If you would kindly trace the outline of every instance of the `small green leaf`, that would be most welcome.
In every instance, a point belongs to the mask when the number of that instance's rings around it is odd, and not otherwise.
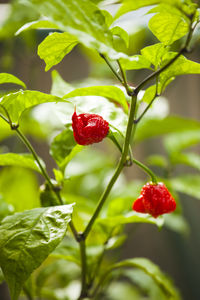
[[[122,66],[125,70],[129,70],[146,69],[151,69],[151,62],[144,57],[145,56],[139,55],[133,55],[135,56],[130,56],[125,58],[121,58],[120,61],[120,62]]]
[[[172,78],[180,75],[191,74],[200,74],[200,64],[193,61],[187,59],[183,56],[181,55],[176,61],[172,63],[172,65],[168,67],[165,71],[161,73],[160,78],[161,85],[165,85],[165,83],[171,79]],[[172,52],[168,52],[163,58],[163,62],[162,66],[166,65],[166,63],[172,59],[178,53]]]
[[[65,32],[63,33],[54,32],[47,36],[39,46],[38,49],[38,54],[40,58],[44,60],[46,64],[45,71],[47,71],[53,66],[59,63],[64,57],[67,54],[76,46],[78,42],[76,38],[69,34]]]
[[[200,188],[199,190],[200,182],[200,177],[199,175],[195,175],[189,174],[191,175],[186,175],[178,177],[172,178],[169,180],[170,184],[171,187],[178,192],[180,192],[198,199],[200,199]]]
[[[176,10],[173,6],[167,5],[167,9],[158,13],[151,18],[149,22],[149,27],[152,32],[163,44],[168,45],[172,44],[175,41],[179,39],[188,33],[189,27],[188,23],[184,20],[183,16],[177,8]],[[150,12],[154,12],[153,10]]]
[[[37,163],[32,157],[32,155],[28,154],[21,154],[11,153],[7,153],[5,154],[0,154],[0,166],[15,166],[27,168],[31,169],[40,173],[41,173],[41,171]],[[44,165],[43,161],[42,164]]]
[[[127,32],[122,28],[118,26],[114,26],[116,27],[111,28],[111,31],[113,35],[117,35],[118,36],[124,41],[127,48],[129,47],[129,36]]]
[[[58,97],[50,95],[36,91],[28,91],[30,90],[23,91],[21,90],[15,93],[11,93],[7,95],[2,97],[0,100],[0,104],[5,107],[9,114],[12,122],[14,122],[18,123],[22,113],[27,109],[37,105],[40,104],[50,102],[65,102],[64,100]]]
[[[134,212],[130,212],[125,215],[115,216],[114,217],[98,218],[97,221],[98,223],[112,227],[119,225],[131,223],[148,223],[157,225],[158,227],[162,227],[164,221],[163,217],[155,218],[154,218],[147,214],[145,214]]]
[[[106,250],[112,250],[117,248],[121,246],[125,241],[127,237],[127,235],[123,234],[124,235],[115,236],[109,239],[105,246],[106,246]]]
[[[42,20],[32,21],[34,22],[29,22],[22,26],[16,33],[16,35],[20,34],[21,32],[32,29],[40,29],[44,28],[51,29],[59,29],[59,27],[55,24],[52,22],[48,20],[43,19],[45,20],[40,19]]]
[[[73,132],[71,128],[66,128],[68,129],[63,130],[60,134],[55,137],[51,145],[51,149],[50,152],[53,157],[61,169],[64,170],[64,169],[71,159],[79,152],[83,149],[83,146],[79,145],[78,146],[76,142],[74,139]]]
[[[0,84],[9,83],[13,83],[24,87],[25,89],[26,87],[27,86],[23,83],[25,82],[23,82],[15,76],[11,74],[5,73],[0,73]]]
[[[146,47],[141,50],[141,53],[143,57],[144,57],[149,61],[157,68],[160,64],[162,60],[162,57],[168,52],[167,48],[164,44],[160,43],[159,43],[149,46]]]
[[[149,260],[145,258],[136,258],[132,259],[128,259],[113,265],[108,269],[107,273],[113,272],[113,270],[121,268],[137,268],[143,271],[154,280],[154,281],[163,291],[169,298],[169,299],[180,300],[180,296],[178,292],[172,283],[166,275],[162,273],[159,267]]]
[[[119,104],[124,108],[125,112],[128,112],[128,105],[124,94],[120,88],[113,86],[90,86],[92,87],[79,88],[72,91],[64,96],[63,99],[67,99],[79,96],[99,96],[107,98],[111,101],[113,102],[117,102]]]
[[[2,221],[0,228],[0,264],[6,280],[8,283],[11,293],[12,300],[17,300],[24,283],[35,269],[41,265],[41,264],[62,240],[66,232],[67,226],[71,219],[72,209],[72,205],[62,205],[64,206],[59,206],[43,208],[38,208],[9,216]]]

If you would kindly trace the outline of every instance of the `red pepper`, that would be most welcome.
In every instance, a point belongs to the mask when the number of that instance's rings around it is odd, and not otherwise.
[[[109,131],[109,123],[100,116],[96,114],[92,114],[86,113],[77,115],[75,111],[72,117],[72,125],[74,137],[77,143],[81,145],[87,145],[100,142],[101,141],[106,137]]]
[[[176,203],[174,199],[168,190],[166,186],[162,183],[146,183],[148,184],[144,185],[141,191],[140,195],[135,201],[132,208],[136,211],[142,213],[148,213],[152,215],[155,218],[163,214],[173,212],[176,208]]]

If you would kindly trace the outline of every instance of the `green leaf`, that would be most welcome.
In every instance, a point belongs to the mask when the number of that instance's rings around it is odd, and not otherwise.
[[[164,44],[160,43],[159,43],[149,46],[146,47],[141,50],[141,52],[142,56],[146,58],[149,61],[157,68],[160,64],[162,60],[162,57],[168,52],[167,48]]]
[[[26,87],[27,86],[23,83],[25,82],[23,82],[15,76],[11,74],[5,73],[0,73],[0,84],[9,83],[13,83],[24,87],[25,89]]]
[[[144,139],[157,136],[175,132],[179,132],[187,130],[191,130],[200,129],[200,122],[197,121],[176,116],[170,116],[162,119],[160,119],[144,118],[138,125],[137,132],[136,130],[135,140],[138,141],[144,140]]]
[[[111,31],[113,35],[117,35],[118,36],[124,41],[127,48],[129,47],[129,36],[127,32],[122,28],[118,26],[114,26],[116,27],[111,28]]]
[[[125,70],[129,70],[146,69],[151,69],[151,62],[144,57],[145,56],[139,55],[133,55],[135,56],[130,56],[125,58],[121,58],[120,61],[120,62],[122,66]]]
[[[83,146],[79,145],[78,146],[76,142],[74,139],[73,132],[71,128],[66,128],[68,129],[63,130],[60,134],[55,137],[51,145],[51,149],[50,152],[53,157],[61,169],[64,170],[64,169],[71,159],[79,152],[83,149]]]
[[[155,98],[156,94],[156,85],[151,85],[153,86],[148,87],[145,91],[141,99],[139,100],[145,102],[148,104]]]
[[[181,153],[177,152],[179,153],[173,153],[173,154],[171,158],[170,157],[172,164],[184,164],[194,168],[198,170],[200,170],[200,156],[198,154],[194,153]]]
[[[22,113],[27,109],[37,105],[40,104],[50,102],[65,102],[64,100],[58,97],[50,95],[36,91],[28,91],[30,90],[23,91],[21,90],[15,93],[11,93],[7,95],[2,97],[0,100],[0,104],[7,110],[10,116],[12,122],[14,122],[18,123]]]
[[[73,87],[68,83],[64,80],[63,79],[60,75],[56,70],[53,70],[51,74],[52,76],[52,81],[51,94],[61,98],[66,94],[74,90],[74,87]]]
[[[149,260],[145,258],[136,258],[132,259],[128,259],[113,265],[108,270],[106,275],[116,269],[123,268],[137,268],[143,271],[154,280],[154,281],[163,291],[169,298],[170,299],[178,300],[180,298],[179,294],[174,286],[167,276],[161,272],[160,268],[153,263]]]
[[[182,150],[186,148],[197,144],[200,143],[200,131],[199,129],[193,130],[188,130],[186,129],[182,132],[173,133],[164,138],[164,144],[165,148],[170,154],[174,152],[178,153]]]
[[[47,257],[56,247],[60,243],[64,236],[67,228],[67,224],[71,221],[72,205],[62,205],[64,206],[59,206],[43,208],[38,208],[9,216],[2,221],[0,228],[0,264],[6,280],[8,283],[11,293],[12,300],[17,300],[23,285],[30,275]]]
[[[175,213],[171,214],[165,214],[164,217],[165,226],[171,230],[172,230],[181,234],[188,235],[190,230],[189,225],[186,220],[182,215]]]
[[[22,211],[34,208],[39,206],[38,189],[38,180],[35,173],[30,170],[25,168],[15,167],[6,167],[1,170],[0,175],[0,192],[5,202],[13,207],[15,211]],[[28,196],[28,202],[27,199],[27,194]]]
[[[52,29],[59,29],[59,27],[55,24],[52,22],[48,20],[43,19],[45,20],[40,19],[42,20],[32,21],[34,22],[29,22],[22,26],[16,33],[16,35],[17,35],[24,31],[32,29],[39,29],[43,28]]]
[[[193,61],[187,59],[183,56],[181,55],[176,61],[172,63],[172,65],[168,67],[165,71],[161,73],[160,77],[160,81],[162,85],[163,85],[172,78],[180,75],[191,74],[200,74],[200,64]],[[177,53],[173,52],[168,52],[163,58],[163,64],[162,66],[166,65],[166,63],[172,59]]]
[[[122,244],[123,246],[123,244],[127,238],[127,235],[123,234],[122,235],[116,236],[113,237],[109,239],[105,246],[106,246],[106,250],[112,250],[117,248],[121,246]]]
[[[170,184],[171,187],[178,192],[180,192],[198,199],[200,199],[200,188],[199,190],[200,182],[200,177],[199,175],[195,175],[189,174],[191,175],[186,175],[178,177],[172,178],[169,180]]]
[[[40,173],[41,173],[41,171],[37,163],[32,157],[32,155],[26,154],[7,153],[5,154],[0,154],[0,166],[15,166],[27,168],[31,169]],[[42,161],[43,165],[45,164]]]
[[[117,215],[113,217],[99,218],[97,220],[98,223],[101,224],[111,227],[113,227],[124,224],[135,223],[148,223],[157,225],[158,227],[162,227],[164,220],[162,217],[156,218],[154,218],[147,214],[145,214],[134,212],[133,212],[126,213],[128,214],[117,216]]]
[[[56,33],[52,33],[45,38],[38,48],[38,54],[40,58],[44,60],[46,64],[45,71],[47,71],[53,66],[59,63],[64,57],[67,54],[76,46],[78,42],[76,38],[66,32],[62,33],[54,32]]]
[[[120,88],[113,86],[90,86],[92,87],[79,88],[72,91],[64,96],[63,99],[67,99],[79,96],[91,96],[96,95],[94,96],[99,96],[107,98],[111,101],[117,102],[119,104],[124,108],[125,112],[128,112],[128,105],[124,94]]]
[[[152,155],[147,158],[147,162],[149,165],[153,165],[158,166],[163,168],[167,168],[168,164],[168,162],[166,158],[167,157],[165,157],[161,155]]]
[[[51,1],[39,0],[25,0],[23,1],[33,8],[48,20],[52,22],[58,26],[60,30],[67,32],[77,38],[77,40],[85,46],[89,48],[94,49],[101,53],[106,54],[112,59],[116,59],[126,55],[125,54],[116,52],[113,48],[113,44],[112,35],[106,24],[104,14],[98,8],[95,4],[90,1],[86,0],[67,0],[57,1],[49,0]]]
[[[165,9],[159,11],[159,9],[158,8],[158,13],[151,18],[149,22],[149,27],[153,34],[157,37],[159,41],[166,45],[170,45],[171,44],[175,41],[179,39],[188,33],[189,27],[188,23],[185,21],[184,16],[180,11],[172,6],[168,5],[164,5]],[[154,12],[154,10],[153,10],[149,12]]]

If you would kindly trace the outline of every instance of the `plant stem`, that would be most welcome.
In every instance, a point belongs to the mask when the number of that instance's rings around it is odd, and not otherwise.
[[[126,74],[121,65],[120,61],[118,59],[117,61],[118,65],[123,79],[123,82],[121,82],[124,86],[128,95],[131,95],[133,91],[133,89],[131,89],[127,82]]]
[[[157,179],[155,174],[146,166],[137,160],[136,159],[132,159],[133,163],[137,165],[147,173],[151,178],[153,183],[157,184]]]
[[[99,54],[105,61],[115,76],[121,83],[122,85],[124,83],[122,78],[121,78],[113,67],[112,65],[105,56],[104,54],[100,53]]]
[[[60,192],[56,189],[55,188],[47,172],[40,162],[39,158],[34,149],[28,140],[25,136],[19,129],[20,128],[16,128],[15,130],[17,134],[29,150],[32,154],[38,164],[39,167],[44,177],[47,181],[50,187],[57,197],[59,201],[59,202],[62,206],[64,203],[60,195]],[[74,236],[77,241],[78,238],[78,234],[73,224],[72,219],[69,223],[69,225]]]
[[[86,240],[82,239],[79,244],[80,246],[81,265],[82,266],[81,279],[82,286],[81,293],[79,299],[85,299],[83,298],[87,297],[87,284],[86,280],[87,270],[87,263],[86,252],[85,241]]]
[[[132,96],[129,117],[128,122],[125,139],[122,155],[115,171],[110,181],[100,199],[98,203],[95,211],[86,228],[84,232],[83,233],[85,240],[91,230],[93,225],[101,210],[112,188],[120,174],[124,166],[129,149],[130,140],[132,131],[133,123],[134,118],[136,109],[136,96]]]

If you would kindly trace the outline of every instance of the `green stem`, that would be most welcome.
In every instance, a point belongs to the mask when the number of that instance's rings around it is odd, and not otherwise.
[[[121,65],[120,61],[118,59],[117,61],[118,65],[123,79],[123,82],[121,82],[124,86],[128,95],[132,95],[133,91],[132,87],[131,89],[127,82],[126,74],[124,70]]]
[[[87,284],[86,279],[87,269],[86,252],[85,241],[86,240],[82,239],[79,244],[80,246],[81,265],[82,267],[81,278],[82,286],[81,293],[79,299],[85,299],[83,298],[87,297]]]
[[[59,191],[55,188],[46,170],[45,170],[40,162],[39,158],[34,149],[28,140],[25,136],[19,129],[20,128],[16,128],[15,130],[17,134],[29,150],[32,154],[38,164],[39,167],[44,177],[47,181],[52,191],[54,192],[58,199],[60,204],[63,205],[64,203],[61,196]],[[78,239],[78,234],[72,221],[72,219],[69,223],[69,225],[74,236],[77,241]]]
[[[99,54],[105,61],[115,76],[121,83],[122,85],[124,83],[122,78],[121,78],[113,67],[112,65],[108,60],[104,54],[99,53]]]
[[[15,128],[15,130],[17,134],[29,150],[32,154],[38,165],[43,175],[47,181],[51,189],[54,190],[54,186],[51,181],[46,171],[43,167],[34,149],[28,140],[25,136],[19,129],[18,127],[16,130]],[[57,192],[56,195],[58,195]],[[60,199],[59,200],[60,202]]]
[[[153,183],[157,184],[157,179],[155,174],[146,166],[137,160],[135,159],[131,160],[133,161],[133,163],[137,165],[147,173],[151,178]]]
[[[125,139],[122,155],[115,171],[110,181],[100,199],[98,203],[95,211],[86,228],[84,232],[83,233],[85,240],[91,230],[93,225],[101,210],[112,188],[119,176],[123,168],[126,161],[127,156],[129,149],[130,140],[132,131],[133,123],[134,118],[136,109],[136,96],[132,96],[129,117],[128,122]]]

